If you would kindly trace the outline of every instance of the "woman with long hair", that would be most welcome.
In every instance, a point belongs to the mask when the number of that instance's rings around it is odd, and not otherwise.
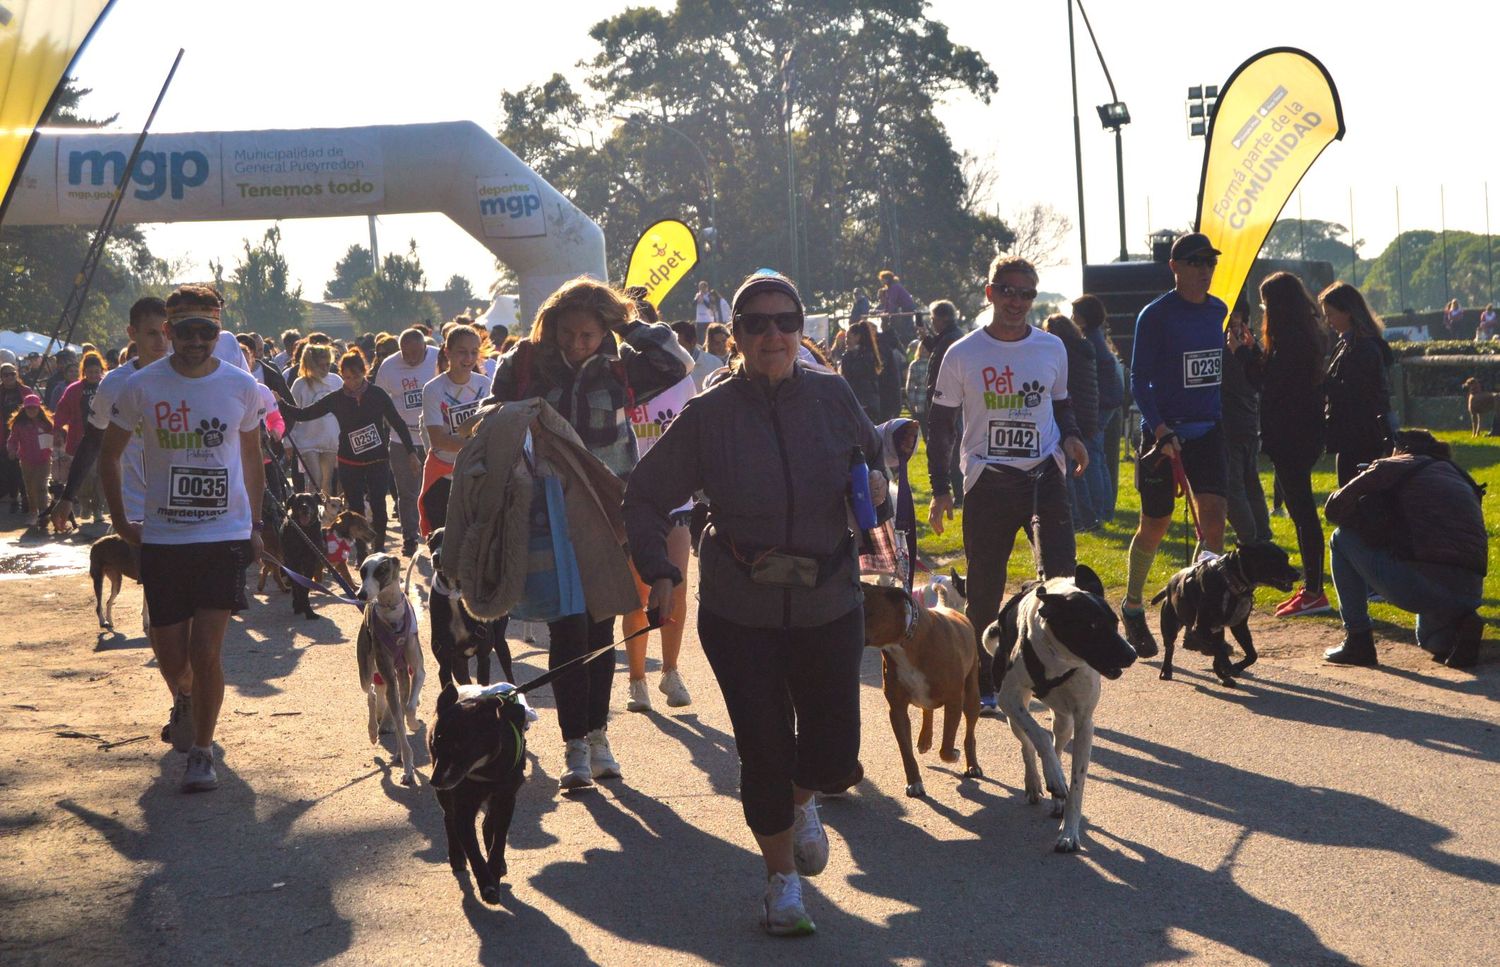
[[[1347,282],[1335,282],[1321,292],[1318,299],[1330,328],[1338,337],[1327,369],[1326,386],[1327,451],[1335,455],[1338,486],[1342,487],[1357,475],[1360,467],[1390,452],[1387,414],[1390,406],[1386,367],[1391,362],[1391,352],[1383,337],[1383,326],[1357,288]]]
[[[1324,361],[1328,344],[1315,302],[1300,279],[1289,272],[1276,272],[1261,282],[1260,293],[1264,314],[1264,350],[1257,347],[1242,330],[1232,346],[1246,365],[1246,376],[1261,393],[1260,426],[1263,451],[1272,462],[1275,476],[1296,529],[1304,577],[1304,587],[1277,607],[1277,615],[1285,617],[1331,611],[1324,589],[1324,537],[1318,508],[1312,490],[1311,473],[1324,448]]]
[[[467,439],[459,434],[463,424],[472,419],[490,392],[491,380],[481,372],[474,372],[480,350],[480,335],[468,326],[454,325],[446,328],[441,355],[446,364],[423,388],[423,425],[431,445],[427,454],[419,493],[425,496],[430,488],[440,480],[451,477],[455,462]],[[442,523],[429,519],[427,500],[418,498],[419,532],[424,540]]]
[[[1066,351],[1068,366],[1068,394],[1086,449],[1090,440],[1098,437],[1100,420],[1098,379],[1093,347],[1070,318],[1059,312],[1046,317],[1041,328],[1062,340]],[[1091,458],[1088,467],[1080,474],[1075,474],[1077,464],[1070,458],[1066,476],[1075,531],[1088,532],[1096,530],[1102,522],[1104,509],[1096,501],[1096,496],[1103,497],[1104,483],[1098,475],[1107,473],[1101,460],[1098,464]]]
[[[90,413],[93,398],[105,371],[104,359],[96,349],[84,353],[78,367],[77,379],[63,391],[56,410],[56,424],[65,435],[62,448],[54,448],[56,462],[55,479],[61,481],[67,480],[73,458],[81,444]],[[96,472],[90,471],[87,480],[80,484],[77,492],[79,512],[85,516],[92,514],[95,523],[102,523],[103,505]]]
[[[1124,391],[1123,370],[1109,334],[1106,307],[1097,296],[1085,294],[1072,301],[1072,319],[1093,349],[1098,397],[1098,433],[1084,441],[1090,460],[1084,476],[1096,514],[1101,522],[1112,522],[1117,501],[1120,450],[1124,416]]]
[[[861,406],[872,423],[881,421],[882,409],[880,384],[885,365],[873,326],[866,320],[849,326],[844,355],[839,360],[839,372],[849,384]]]
[[[31,509],[36,516],[33,527],[45,529],[47,521],[46,510],[49,504],[47,489],[52,455],[53,418],[38,395],[31,393],[23,398],[22,404],[9,421],[6,448],[10,457],[19,463],[22,481]]]
[[[333,495],[339,438],[338,420],[331,415],[297,424],[289,433],[289,437],[310,479],[308,485],[313,489],[321,492],[325,500]],[[296,350],[298,375],[290,387],[295,405],[305,407],[340,389],[340,379],[330,374],[333,350],[328,344],[299,343]]]

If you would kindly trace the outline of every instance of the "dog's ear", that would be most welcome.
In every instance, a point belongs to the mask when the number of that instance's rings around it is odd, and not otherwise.
[[[451,681],[442,689],[439,695],[436,708],[439,713],[456,704],[458,700],[456,688]]]
[[[1045,602],[1048,598],[1044,583],[1038,583],[1035,587],[1034,592],[1035,596],[1041,601]]]
[[[1075,577],[1075,585],[1081,589],[1104,597],[1105,591],[1102,581],[1095,571],[1086,565],[1081,563],[1076,566]]]
[[[950,575],[955,589],[960,596],[967,597],[965,578],[956,571],[956,569],[950,568]]]

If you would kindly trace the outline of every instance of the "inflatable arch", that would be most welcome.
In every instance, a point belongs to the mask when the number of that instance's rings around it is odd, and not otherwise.
[[[117,218],[118,223],[239,220],[430,212],[445,213],[517,274],[522,315],[527,319],[560,283],[582,274],[606,279],[604,238],[601,228],[483,129],[470,121],[372,127],[152,134],[146,139]],[[121,178],[137,134],[53,130],[41,134],[22,172],[4,220],[10,224],[98,224]]]

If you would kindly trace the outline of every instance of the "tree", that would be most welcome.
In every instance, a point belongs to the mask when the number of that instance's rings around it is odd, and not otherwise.
[[[439,319],[438,307],[425,292],[426,277],[417,253],[416,241],[411,239],[407,254],[387,254],[383,260],[379,274],[359,279],[345,306],[359,324],[361,333],[398,332],[416,322],[434,325]]]
[[[370,277],[373,273],[373,264],[370,250],[359,244],[350,245],[344,256],[335,263],[334,276],[325,286],[324,299],[339,301],[348,299],[353,293],[356,284],[361,280]]]
[[[1273,226],[1261,250],[1261,257],[1277,259],[1300,259],[1328,261],[1337,272],[1346,272],[1352,263],[1355,249],[1348,240],[1349,230],[1341,224],[1315,219],[1280,219]],[[1354,242],[1353,246],[1363,245],[1362,240]]]
[[[1500,254],[1500,237],[1465,232],[1449,231],[1446,238],[1446,284],[1443,234],[1429,230],[1408,230],[1391,243],[1375,260],[1361,262],[1360,287],[1376,311],[1394,315],[1408,308],[1418,311],[1440,309],[1449,298],[1457,298],[1462,306],[1484,306],[1495,299],[1491,285],[1491,254]]]
[[[244,252],[233,271],[233,283],[228,294],[227,307],[238,328],[248,328],[265,335],[275,335],[290,327],[300,328],[305,310],[301,297],[301,286],[288,289],[289,271],[285,257],[279,251],[281,236],[279,225],[266,230],[261,243],[253,246],[247,238],[243,241]]]
[[[1013,235],[1010,245],[1003,245],[999,251],[1026,259],[1039,268],[1048,267],[1059,264],[1057,254],[1072,226],[1069,218],[1049,205],[1037,203],[1017,212],[1007,223]]]

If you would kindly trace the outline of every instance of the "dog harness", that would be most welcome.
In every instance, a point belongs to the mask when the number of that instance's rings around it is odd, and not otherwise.
[[[1253,584],[1248,579],[1244,572],[1244,566],[1242,561],[1236,553],[1233,560],[1235,575],[1231,570],[1227,563],[1222,569],[1228,588],[1232,594],[1238,596],[1253,591]],[[1218,560],[1227,560],[1227,556]]]
[[[1077,671],[1077,667],[1071,668],[1056,678],[1051,679],[1047,678],[1045,669],[1031,644],[1027,632],[1023,629],[1020,634],[1022,659],[1028,674],[1033,681],[1033,692],[1036,698],[1043,699],[1055,688],[1061,686]]]
[[[340,536],[331,529],[324,532],[324,537],[327,556],[330,562],[335,565],[347,562],[353,548],[352,542]]]
[[[409,600],[404,600],[403,616],[399,626],[393,627],[387,624],[379,615],[373,604],[367,611],[369,625],[376,640],[392,659],[394,667],[399,671],[408,672],[406,653],[402,645],[406,637],[415,633],[416,620],[414,611]]]

